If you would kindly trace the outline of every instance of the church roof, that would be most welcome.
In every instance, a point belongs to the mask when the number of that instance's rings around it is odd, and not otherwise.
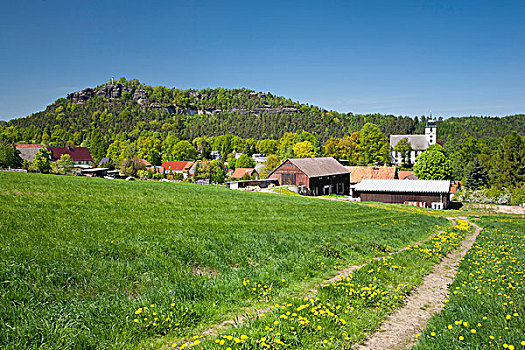
[[[403,138],[407,138],[410,143],[413,150],[418,151],[423,151],[427,149],[428,147],[427,141],[425,135],[391,135],[390,138],[390,145],[393,149],[397,144],[397,143],[403,139]]]

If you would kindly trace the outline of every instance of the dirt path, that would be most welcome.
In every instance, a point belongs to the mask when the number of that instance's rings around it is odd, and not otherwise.
[[[442,309],[441,306],[448,296],[448,285],[453,282],[457,273],[457,266],[460,260],[472,246],[482,228],[472,223],[466,218],[459,218],[465,220],[475,228],[475,233],[471,234],[464,239],[461,246],[455,251],[446,256],[441,263],[435,266],[432,273],[423,278],[422,283],[415,293],[408,297],[406,305],[390,316],[383,324],[380,330],[372,335],[362,344],[358,346],[358,349],[410,349],[415,343],[415,335],[426,326],[426,324],[431,317]]]

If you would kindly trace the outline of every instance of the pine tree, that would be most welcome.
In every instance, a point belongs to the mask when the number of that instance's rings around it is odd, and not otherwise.
[[[467,167],[466,172],[465,187],[468,189],[478,189],[487,185],[489,181],[489,177],[487,171],[481,162],[476,157]]]

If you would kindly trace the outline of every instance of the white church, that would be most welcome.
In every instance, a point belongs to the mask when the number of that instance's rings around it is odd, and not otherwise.
[[[435,122],[432,118],[432,116],[430,116],[425,127],[425,135],[391,135],[390,140],[391,154],[392,164],[401,165],[403,162],[403,158],[401,154],[395,154],[394,149],[398,142],[405,138],[407,138],[411,145],[412,149],[409,159],[410,164],[414,164],[416,157],[425,151],[430,146],[435,144],[437,139],[436,126]]]

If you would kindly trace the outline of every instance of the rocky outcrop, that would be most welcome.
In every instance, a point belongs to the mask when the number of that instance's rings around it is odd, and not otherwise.
[[[202,114],[237,113],[243,115],[279,114],[282,113],[296,113],[300,110],[294,106],[271,107],[265,104],[251,109],[241,108],[233,108],[229,110],[225,110],[217,108],[206,108],[197,110],[196,108],[185,108],[175,105],[165,105],[157,102],[149,103],[148,93],[143,89],[137,89],[118,83],[109,83],[95,89],[87,88],[81,91],[68,94],[67,97],[71,102],[81,104],[85,103],[93,97],[98,96],[110,100],[125,98],[130,99],[146,108],[164,111],[170,114],[181,113],[188,115]],[[202,99],[205,97],[197,92],[193,91],[189,94],[196,99]],[[250,92],[250,96],[254,96],[260,93]]]
[[[74,103],[83,104],[93,97],[98,96],[109,99],[117,99],[122,97],[127,93],[128,96],[140,105],[147,105],[148,101],[148,95],[144,89],[137,89],[118,83],[109,83],[95,89],[87,88],[81,91],[68,94],[66,98],[70,100]]]
[[[94,90],[90,88],[86,88],[81,91],[67,94],[67,99],[72,101],[74,103],[82,104],[90,99],[95,96],[94,91]]]

